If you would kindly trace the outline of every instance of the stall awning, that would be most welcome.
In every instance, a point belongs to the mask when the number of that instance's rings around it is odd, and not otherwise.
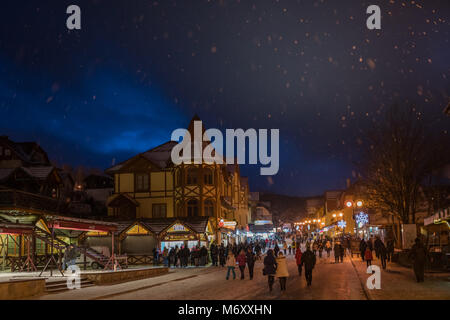
[[[33,227],[28,225],[16,224],[12,224],[0,223],[0,234],[32,234],[33,232]]]
[[[84,219],[80,219],[68,217],[52,216],[54,217],[47,217],[48,225],[51,228],[60,229],[64,229],[82,231],[86,231],[109,232],[117,230],[117,225],[114,223],[95,220]]]

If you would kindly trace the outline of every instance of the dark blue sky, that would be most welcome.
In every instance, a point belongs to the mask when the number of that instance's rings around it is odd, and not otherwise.
[[[446,1],[312,1],[306,0],[264,1],[132,1],[19,1],[3,1],[0,5],[0,133],[19,141],[39,141],[53,159],[61,163],[104,168],[170,139],[171,130],[185,126],[196,112],[209,128],[280,128],[280,165],[279,174],[270,178],[258,176],[259,167],[243,166],[243,173],[249,175],[251,188],[295,195],[310,195],[345,186],[345,179],[353,174],[353,163],[364,140],[364,132],[382,119],[384,110],[394,102],[417,104],[438,130],[450,126],[441,111],[449,101],[450,53],[450,3]],[[69,4],[78,4],[82,11],[82,30],[69,32],[65,27],[66,9]],[[379,4],[383,14],[381,31],[369,31],[366,27],[366,7],[371,4]]]

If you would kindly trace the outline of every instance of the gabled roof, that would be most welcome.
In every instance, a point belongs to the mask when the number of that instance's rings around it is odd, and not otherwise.
[[[56,167],[50,166],[42,166],[38,167],[21,167],[21,169],[31,176],[37,179],[45,180],[52,172],[55,168]]]
[[[15,142],[11,140],[6,136],[0,136],[0,142],[4,144],[10,148],[18,157],[28,165],[50,165],[50,161],[49,161],[47,153],[42,149],[38,143],[34,142]],[[41,153],[44,158],[40,160],[36,160],[34,157],[36,153]]]
[[[169,141],[145,152],[139,154],[135,156],[116,165],[105,170],[106,173],[111,174],[115,172],[119,171],[139,158],[147,160],[152,164],[161,169],[168,168],[171,164],[171,152],[174,146],[179,143],[175,141]]]

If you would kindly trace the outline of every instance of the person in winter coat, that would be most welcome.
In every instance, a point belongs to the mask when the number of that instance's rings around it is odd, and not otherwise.
[[[233,274],[233,279],[236,279],[235,269],[236,265],[236,260],[234,255],[230,252],[229,252],[226,263],[227,271],[226,280],[230,279],[229,278],[230,272],[234,273]]]
[[[367,262],[367,266],[368,268],[371,264],[372,259],[373,261],[372,251],[369,246],[366,249],[364,256],[364,258]]]
[[[263,274],[264,275],[268,276],[268,280],[269,290],[271,292],[273,287],[274,279],[275,273],[276,275],[277,263],[272,249],[269,249],[266,256],[263,261],[264,265]]]
[[[331,249],[331,244],[329,240],[328,239],[325,246],[326,248],[327,256],[329,259],[330,255]]]
[[[379,245],[378,249],[379,251],[379,256],[382,266],[383,269],[386,269],[387,251],[387,250],[383,242],[382,241]]]
[[[251,248],[252,247],[248,247],[246,255],[247,267],[248,265],[250,280],[254,279],[253,278],[253,274],[256,257]]]
[[[223,244],[223,242],[219,248],[218,252],[219,256],[219,262],[221,267],[224,267],[226,261],[226,257],[225,252],[226,251],[224,246]]]
[[[286,241],[285,241],[283,245],[284,253],[284,255],[287,255],[287,251],[288,247]]]
[[[205,246],[201,246],[203,247],[200,250],[200,264],[201,266],[205,266],[207,262],[208,252],[208,251]]]
[[[376,257],[379,258],[380,256],[380,248],[383,244],[384,247],[384,245],[381,239],[377,236],[374,242],[374,246]]]
[[[337,241],[334,246],[335,263],[339,263],[340,256],[341,254],[340,249],[340,245]]]
[[[172,263],[173,266],[175,261],[174,255],[175,257],[175,249],[173,248],[171,248],[169,252],[168,267],[170,268]]]
[[[275,277],[279,278],[281,292],[282,291],[286,291],[286,286],[287,278],[289,275],[288,271],[286,258],[283,254],[282,252],[279,252],[278,256],[276,259],[277,267]]]
[[[424,273],[425,265],[428,254],[427,250],[426,249],[419,238],[415,238],[415,243],[412,247],[408,257],[413,260],[413,267],[417,282],[424,282]]]
[[[343,263],[345,253],[345,249],[342,243],[339,244],[340,256],[340,262]]]
[[[241,280],[245,279],[244,278],[244,276],[245,266],[247,261],[246,260],[246,255],[244,250],[242,249],[239,254],[236,260],[237,260],[238,265],[240,270],[241,276]]]
[[[210,254],[213,267],[218,265],[217,259],[218,261],[218,251],[217,247],[213,242],[210,247]]]
[[[296,250],[295,257],[298,269],[299,276],[303,275],[302,274],[302,252],[300,248],[298,247]]]
[[[273,252],[275,256],[277,256],[280,249],[281,248],[279,248],[277,243],[276,242],[274,248]]]
[[[362,259],[363,262],[364,260],[365,253],[367,246],[367,244],[364,239],[361,239],[360,246],[359,245],[360,251],[360,255]]]
[[[387,260],[389,262],[391,262],[393,256],[394,250],[394,246],[395,244],[393,239],[389,239],[387,242],[386,246]]]
[[[312,271],[315,266],[316,262],[316,257],[310,249],[311,248],[307,247],[306,251],[302,254],[301,261],[302,266],[304,266],[305,272],[305,278],[307,282],[308,287],[311,286],[312,282]]]

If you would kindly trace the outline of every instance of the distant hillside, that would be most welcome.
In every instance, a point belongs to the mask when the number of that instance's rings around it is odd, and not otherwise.
[[[270,193],[260,192],[260,201],[268,201],[272,204],[270,210],[273,216],[273,220],[276,225],[280,219],[283,222],[296,222],[306,217],[307,212],[306,209],[306,200],[310,197],[297,197],[291,196],[281,195]]]

